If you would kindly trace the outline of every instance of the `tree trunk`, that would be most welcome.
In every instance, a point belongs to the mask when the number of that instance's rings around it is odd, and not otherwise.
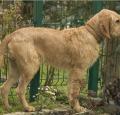
[[[103,72],[102,70],[103,77],[103,81],[105,86],[111,81],[114,79],[119,78],[120,76],[120,47],[119,43],[120,45],[120,40],[115,39],[113,40],[106,41],[105,52],[105,56],[102,57],[104,58],[103,61],[104,59],[103,66]]]

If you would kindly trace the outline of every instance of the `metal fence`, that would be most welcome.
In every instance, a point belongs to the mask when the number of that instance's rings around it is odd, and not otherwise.
[[[67,7],[67,3],[63,1],[58,1],[56,5],[52,5],[55,3],[47,4],[50,2],[48,1],[44,3],[43,10],[43,22],[42,26],[49,27],[57,29],[60,29],[72,27],[77,27],[81,25],[94,14],[95,11],[92,7],[92,2],[88,2],[91,3],[87,6],[86,4],[79,5],[80,1],[76,2],[74,1],[70,2],[70,4],[74,4],[75,7],[71,8],[71,13],[69,10],[69,4]],[[113,79],[111,78],[116,78],[120,77],[120,41],[116,40],[112,40],[107,43],[106,42],[101,45],[101,48],[99,62],[99,77],[97,78],[99,83],[100,88],[104,87],[103,86],[103,82],[107,83],[109,81]],[[6,22],[0,24],[1,31],[0,35],[2,38],[7,34],[15,30],[16,28],[20,28],[26,26],[33,26],[33,17],[34,13],[32,13],[29,17],[29,19],[23,20],[21,16],[26,14],[25,13],[24,11],[23,15],[19,10],[20,6],[24,4],[19,4],[15,2],[11,2],[12,5],[6,1],[0,3],[1,11],[2,22]],[[50,66],[51,65],[46,65],[42,64],[40,68],[40,85],[47,86],[56,86],[54,87],[61,86],[66,86],[67,82],[68,73],[63,70],[60,70]],[[6,68],[0,70],[0,84],[2,84],[7,78],[7,65]],[[31,12],[31,9],[33,9],[33,2],[27,2],[29,3],[25,3],[29,6],[26,12]],[[12,96],[14,101],[14,95],[12,91],[10,94]],[[81,7],[77,13],[75,8],[79,8],[78,7]],[[107,7],[105,3],[103,5],[104,8]],[[86,82],[87,84],[88,77],[86,77]],[[88,11],[84,10],[88,7]],[[14,87],[18,86],[15,83]],[[51,7],[50,10],[46,8]],[[11,17],[8,20],[7,17]],[[56,19],[52,19],[56,17]],[[53,14],[48,14],[51,13]]]

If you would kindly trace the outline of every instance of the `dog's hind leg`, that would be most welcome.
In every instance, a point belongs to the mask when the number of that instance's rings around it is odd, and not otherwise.
[[[9,66],[8,77],[4,84],[0,87],[2,99],[5,109],[7,109],[7,111],[10,107],[8,100],[8,96],[10,89],[14,83],[16,83],[19,78],[18,72],[16,68],[17,68],[15,63],[11,61],[10,60]]]
[[[21,103],[22,103],[23,106],[25,111],[30,112],[35,111],[35,108],[29,105],[25,97],[26,89],[30,81],[32,80],[33,76],[29,76],[29,77],[26,75],[22,75],[20,78],[19,83],[17,89],[17,93]]]
[[[85,111],[85,107],[84,109],[81,105],[80,107],[79,101],[79,97],[80,89],[81,85],[84,85],[82,84],[83,78],[85,71],[81,71],[80,69],[74,69],[70,72],[70,76],[68,84],[68,94],[69,102],[71,106],[76,112],[80,112]]]
[[[34,63],[30,63],[27,65],[25,65],[25,69],[23,70],[21,75],[20,78],[19,83],[17,89],[17,93],[21,103],[22,103],[23,107],[24,107],[25,111],[30,112],[35,111],[35,108],[29,105],[25,97],[25,95],[26,89],[28,85],[32,79],[39,68],[39,64],[40,64],[38,60],[37,62],[37,58],[35,62],[34,60]]]

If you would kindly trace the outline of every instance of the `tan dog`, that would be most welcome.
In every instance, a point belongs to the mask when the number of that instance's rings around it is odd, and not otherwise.
[[[8,94],[11,87],[19,78],[19,83],[17,89],[17,93],[21,102],[23,105],[25,110],[30,111],[35,111],[35,107],[29,106],[25,98],[25,91],[27,87],[27,86],[39,68],[39,66],[42,62],[46,62],[54,66],[55,66],[66,69],[70,71],[70,74],[68,84],[68,89],[69,91],[68,96],[70,104],[77,112],[83,111],[83,107],[80,106],[78,98],[81,84],[82,80],[87,69],[95,62],[99,55],[99,43],[105,39],[119,38],[120,36],[120,15],[119,15],[113,11],[108,10],[104,9],[97,14],[86,23],[86,25],[81,27],[62,30],[57,30],[46,28],[36,28],[32,27],[24,28],[17,30],[6,37],[2,42],[0,46],[0,50],[1,60],[3,59],[2,57],[8,52],[10,70],[9,68],[9,76],[5,83],[1,86],[1,94],[3,98],[3,102],[7,110],[9,107],[8,98]],[[2,60],[1,63],[2,65]]]

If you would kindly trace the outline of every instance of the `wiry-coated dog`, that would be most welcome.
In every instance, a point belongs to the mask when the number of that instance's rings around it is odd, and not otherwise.
[[[11,87],[19,78],[19,83],[17,89],[17,93],[22,104],[25,110],[30,111],[35,111],[35,108],[29,105],[26,100],[25,97],[25,91],[29,83],[38,69],[40,64],[44,62],[45,62],[54,66],[55,66],[69,70],[70,72],[68,83],[68,91],[69,89],[68,96],[70,105],[78,112],[85,110],[80,106],[78,98],[80,90],[81,83],[85,73],[88,68],[95,62],[99,55],[99,44],[105,39],[116,39],[120,37],[120,15],[113,11],[108,10],[104,9],[97,14],[93,17],[83,26],[77,28],[73,28],[61,30],[58,30],[46,28],[36,28],[32,27],[24,28],[17,30],[9,35],[5,37],[0,46],[0,52],[1,66],[3,58],[6,54],[8,51],[9,65],[10,67],[9,72],[9,76],[5,83],[0,88],[3,101],[4,104],[6,109],[10,108],[9,107],[8,98],[8,94]]]

